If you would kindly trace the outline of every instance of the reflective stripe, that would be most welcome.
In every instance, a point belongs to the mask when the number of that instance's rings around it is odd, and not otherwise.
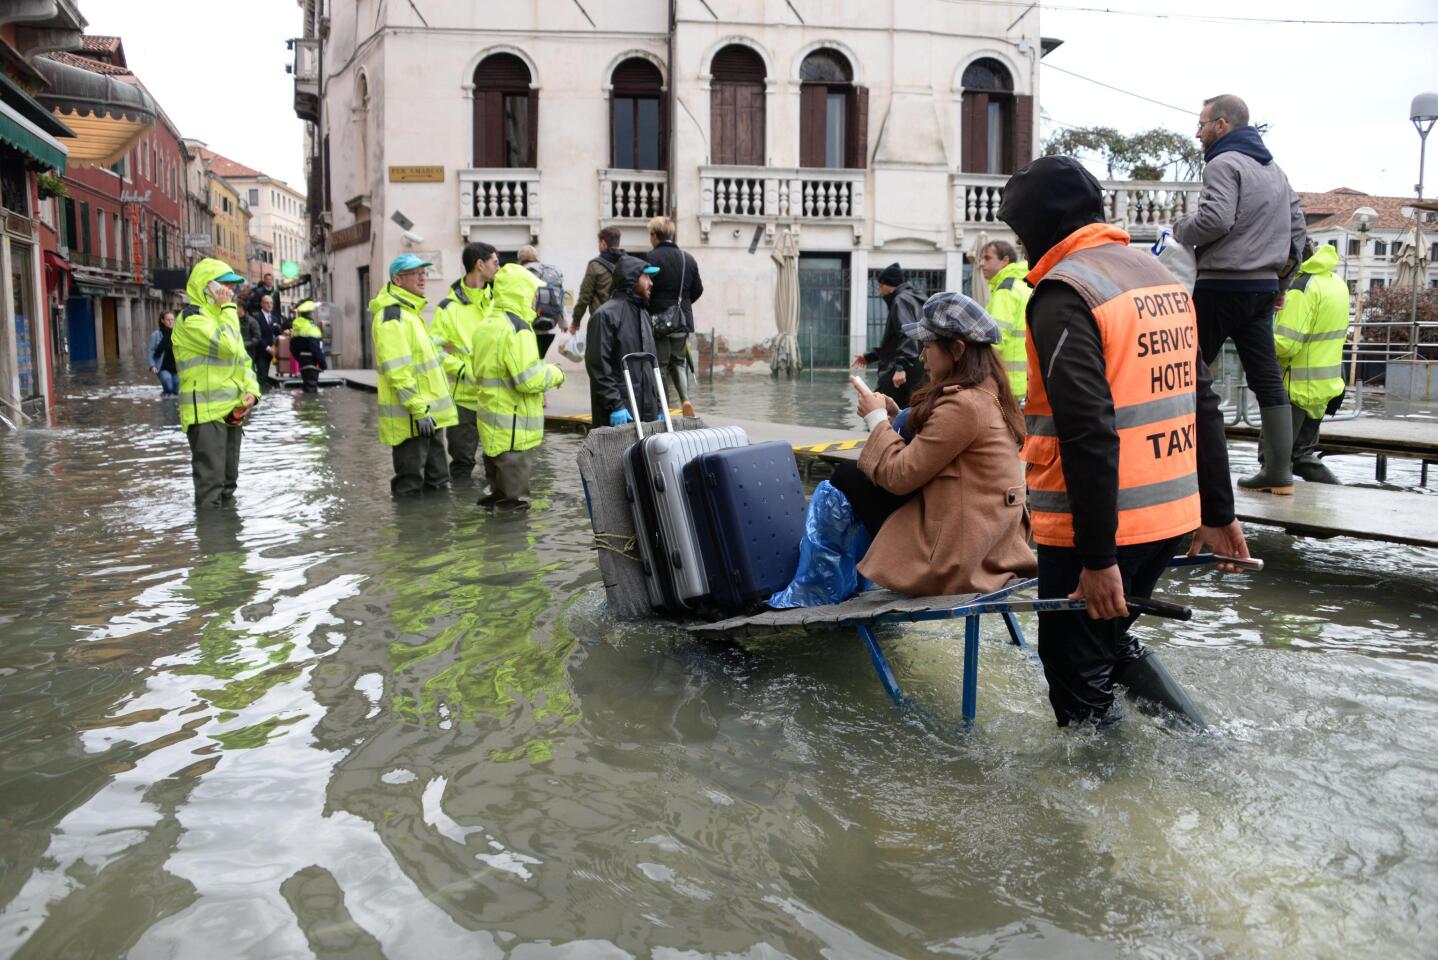
[[[432,370],[438,369],[441,365],[441,361],[437,357],[419,364],[415,367],[414,372],[416,376],[426,373]]]
[[[1193,472],[1169,480],[1118,490],[1117,511],[1141,509],[1180,500],[1198,493],[1197,473]],[[1067,491],[1051,491],[1029,489],[1028,496],[1029,508],[1037,512],[1058,513],[1072,513]]]
[[[1124,288],[1108,276],[1091,266],[1071,258],[1049,273],[1048,279],[1061,279],[1073,281],[1075,286],[1083,285],[1093,292],[1096,304],[1106,303],[1124,292]]]
[[[1341,363],[1329,366],[1304,368],[1296,367],[1290,369],[1289,376],[1294,380],[1320,380],[1342,378],[1342,368]]]
[[[400,387],[396,389],[396,396],[403,402],[418,396],[417,390],[409,387]]]
[[[1026,359],[1015,359],[1013,360],[1004,360],[1004,366],[1007,371],[1011,373],[1026,373],[1027,369],[1027,363]]]
[[[513,389],[515,385],[511,379],[506,377],[481,377],[476,380],[477,385],[481,387],[500,388]]]
[[[225,389],[205,391],[186,391],[181,393],[182,403],[200,403],[205,404],[236,401],[242,396],[239,389],[235,387]]]
[[[405,407],[400,405],[379,404],[379,412],[382,417],[401,418],[407,419],[412,416],[409,410]]]
[[[383,374],[411,363],[412,359],[411,355],[406,355],[388,360],[382,363],[378,369],[378,373]]]
[[[217,326],[209,345],[209,356],[212,358],[218,358],[219,354],[219,346],[224,330],[223,324]]]
[[[229,368],[234,365],[234,361],[210,356],[200,356],[177,362],[177,371],[184,371],[202,365]]]
[[[1339,340],[1346,339],[1347,330],[1335,330],[1318,333],[1304,333],[1285,326],[1275,326],[1275,334],[1297,341],[1308,342]]]
[[[1196,394],[1191,392],[1157,399],[1115,409],[1115,429],[1124,429],[1158,422],[1193,413],[1195,409]],[[1057,436],[1053,417],[1044,415],[1026,415],[1025,420],[1025,432],[1034,436]]]
[[[535,431],[542,431],[544,427],[544,417],[528,417],[496,413],[480,408],[477,412],[477,419],[481,422],[493,427],[504,429],[509,429],[513,426],[516,430]]]
[[[462,356],[468,356],[470,351],[460,345],[452,343],[448,340],[442,337],[433,337],[432,342],[436,349],[446,354]]]
[[[454,408],[455,404],[450,396],[446,395],[437,398],[430,402],[428,406],[428,413],[432,414],[437,412],[441,412]]]
[[[546,364],[541,361],[518,374],[515,379],[517,384],[521,384],[545,372],[546,368]]]

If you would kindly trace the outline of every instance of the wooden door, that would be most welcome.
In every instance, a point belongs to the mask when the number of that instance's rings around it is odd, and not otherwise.
[[[115,300],[107,298],[101,301],[102,314],[103,358],[114,359],[119,359],[117,311]]]

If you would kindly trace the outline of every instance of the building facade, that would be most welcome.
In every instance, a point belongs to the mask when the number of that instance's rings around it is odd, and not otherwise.
[[[238,189],[211,169],[206,173],[210,200],[211,230],[212,242],[207,255],[221,259],[239,273],[248,269],[249,255],[249,229],[250,215]]]
[[[1308,224],[1309,237],[1315,245],[1333,243],[1340,255],[1340,275],[1348,282],[1351,292],[1357,293],[1361,279],[1364,290],[1393,286],[1398,276],[1400,254],[1413,237],[1414,199],[1371,195],[1347,188],[1339,188],[1328,192],[1299,194]],[[1427,262],[1424,287],[1438,287],[1438,213],[1423,210],[1424,256]],[[1352,223],[1355,211],[1366,206],[1377,214],[1376,223],[1362,235]]]
[[[800,251],[801,339],[815,363],[842,363],[867,344],[871,275],[895,260],[936,287],[964,286],[977,240],[1012,236],[993,216],[1004,177],[1033,156],[1037,131],[1035,96],[1041,52],[1037,10],[913,0],[882,5],[769,0],[678,0],[672,27],[667,0],[581,7],[565,0],[482,8],[456,0],[427,6],[423,22],[410,7],[362,0],[345,6],[304,3],[303,36],[295,42],[296,111],[310,123],[310,195],[316,245],[310,262],[320,293],[333,303],[342,363],[361,363],[368,335],[363,306],[391,256],[410,249],[434,261],[438,279],[458,276],[463,242],[483,239],[507,254],[530,242],[576,286],[602,226],[618,226],[628,250],[647,250],[646,220],[659,212],[676,217],[680,244],[696,254],[707,292],[695,308],[696,327],[714,331],[734,350],[762,344],[774,334],[775,247],[785,230],[796,234]]]

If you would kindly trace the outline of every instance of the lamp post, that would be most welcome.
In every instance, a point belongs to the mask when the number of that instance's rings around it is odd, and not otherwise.
[[[1418,357],[1417,301],[1419,288],[1426,279],[1426,275],[1420,275],[1418,269],[1422,256],[1421,207],[1423,196],[1424,167],[1426,158],[1426,139],[1438,119],[1438,92],[1431,91],[1418,94],[1413,98],[1410,108],[1410,117],[1420,137],[1420,164],[1418,181],[1415,187],[1419,206],[1414,209],[1414,275],[1410,314],[1411,342],[1415,361]]]
[[[1355,325],[1352,361],[1349,371],[1349,387],[1355,385],[1362,339],[1363,307],[1364,298],[1367,287],[1366,252],[1369,232],[1376,224],[1379,217],[1375,209],[1364,206],[1356,209],[1350,217],[1349,222],[1351,229],[1357,232],[1359,237],[1359,252],[1357,294],[1355,309]]]

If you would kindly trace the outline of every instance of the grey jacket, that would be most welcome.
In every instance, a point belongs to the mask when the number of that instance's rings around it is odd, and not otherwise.
[[[1299,199],[1282,171],[1274,161],[1265,164],[1239,151],[1230,150],[1216,156],[1204,166],[1202,190],[1197,211],[1180,218],[1173,226],[1173,236],[1181,243],[1196,250],[1198,280],[1211,279],[1248,280],[1276,280],[1291,256],[1300,254],[1307,231]]]

